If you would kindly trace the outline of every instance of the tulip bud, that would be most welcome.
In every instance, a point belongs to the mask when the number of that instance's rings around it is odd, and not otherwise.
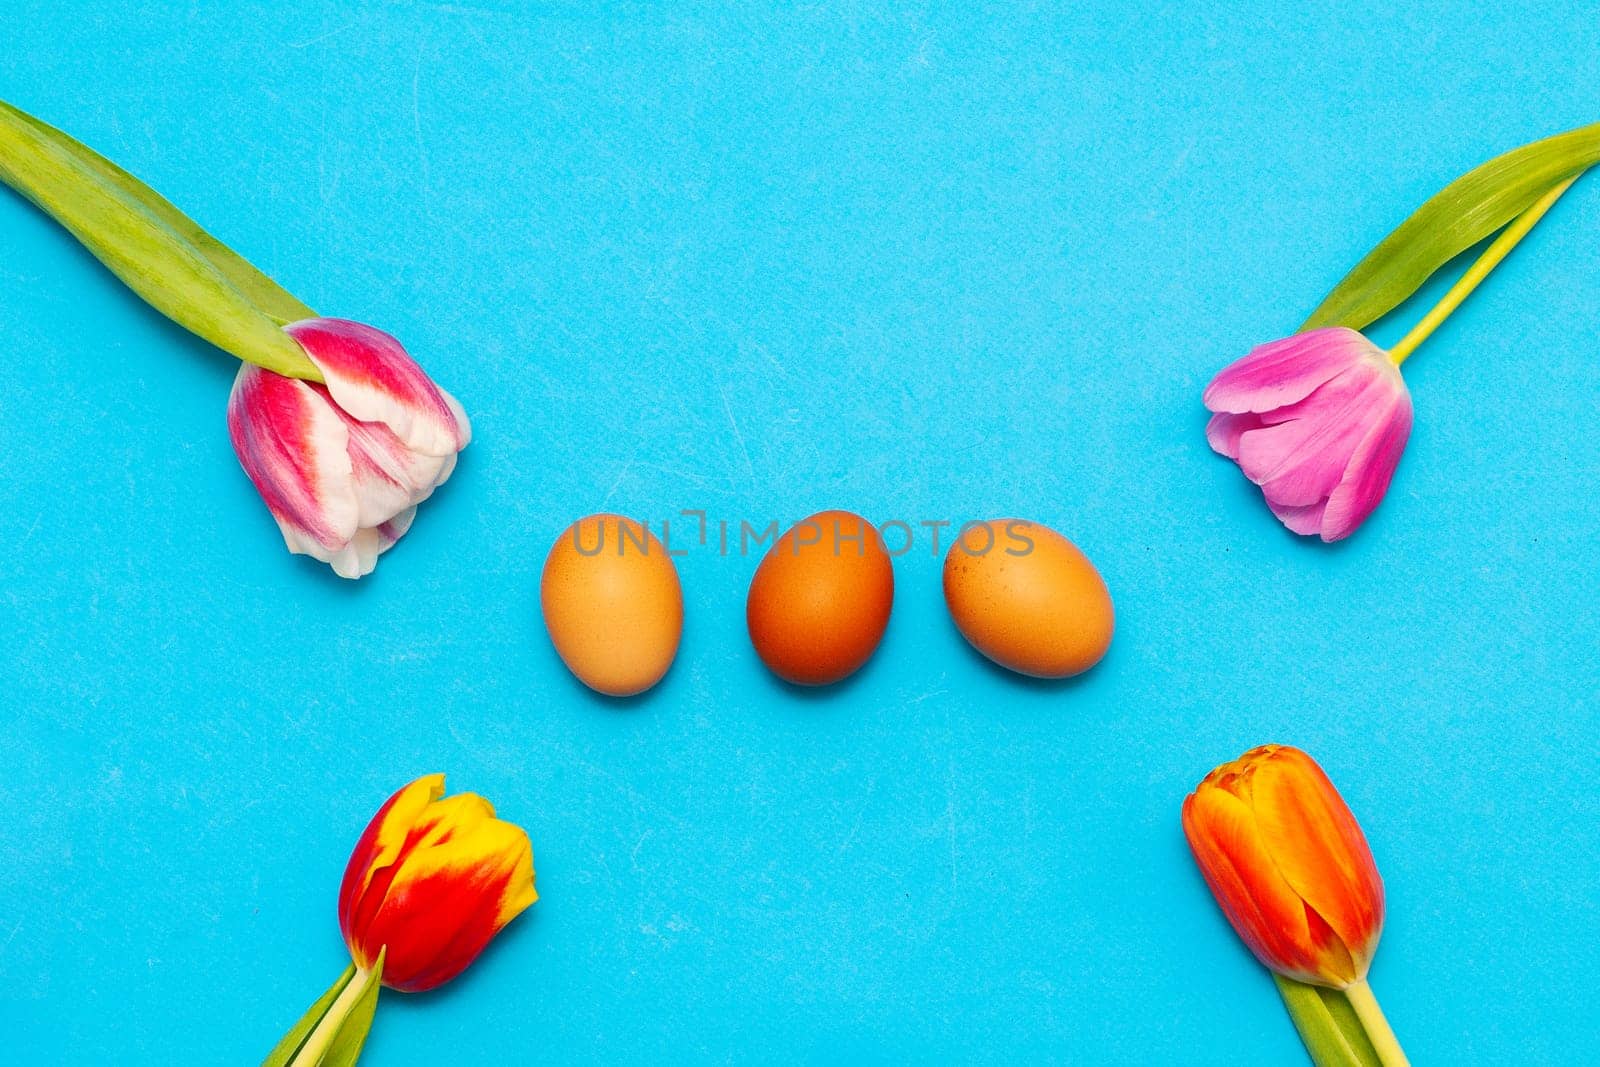
[[[368,970],[384,951],[382,984],[407,992],[427,990],[449,981],[467,967],[505,925],[537,899],[529,838],[521,828],[495,818],[494,808],[483,797],[470,793],[444,798],[444,775],[423,776],[394,794],[376,814],[357,844],[346,869],[339,896],[338,911],[341,932],[358,968]]]
[[[280,375],[250,363],[242,364],[228,403],[229,430],[238,458],[280,527],[289,550],[325,561],[342,577],[357,578],[373,571],[378,555],[390,548],[410,527],[418,505],[451,475],[459,452],[470,441],[470,425],[459,403],[432,382],[394,337],[364,324],[334,319],[310,319],[284,326],[324,377],[325,384]]]
[[[1286,978],[1344,990],[1365,979],[1381,933],[1384,911],[1383,885],[1360,827],[1321,768],[1305,753],[1289,746],[1265,745],[1213,770],[1184,802],[1181,822],[1204,878],[1240,937],[1264,965]]]

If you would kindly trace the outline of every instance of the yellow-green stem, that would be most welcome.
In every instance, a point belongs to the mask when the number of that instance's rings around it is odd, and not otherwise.
[[[1344,990],[1348,1000],[1365,1029],[1368,1039],[1384,1067],[1409,1067],[1409,1061],[1401,1048],[1393,1031],[1390,1027],[1368,983],[1363,979]]]
[[[1507,226],[1430,311],[1388,352],[1396,365],[1403,363],[1457,308],[1527,234],[1577,179],[1576,174],[1552,188]]]

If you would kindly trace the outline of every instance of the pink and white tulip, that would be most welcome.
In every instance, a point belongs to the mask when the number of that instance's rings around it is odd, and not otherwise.
[[[373,571],[378,555],[390,548],[410,527],[418,505],[451,475],[459,452],[470,440],[470,425],[461,405],[434,383],[393,337],[372,327],[347,320],[320,318],[291,323],[282,329],[299,344],[325,378],[325,384],[282,376],[246,362],[241,366],[228,404],[229,433],[241,463],[280,527],[289,550],[326,562],[343,578],[358,578]]]
[[[1271,512],[1293,532],[1331,542],[1346,538],[1368,517],[1385,495],[1409,436],[1414,414],[1409,392],[1391,356],[1354,329],[1331,327],[1308,331],[1258,347],[1220,372],[1205,390],[1203,401],[1214,414],[1207,426],[1207,440],[1215,451],[1235,461],[1246,476],[1261,488]]]

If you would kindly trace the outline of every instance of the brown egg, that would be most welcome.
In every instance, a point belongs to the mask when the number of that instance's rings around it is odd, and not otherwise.
[[[555,649],[571,672],[588,687],[610,696],[628,696],[647,690],[663,677],[675,657],[682,631],[683,611],[681,590],[675,566],[662,543],[644,525],[614,514],[598,514],[580,520],[561,534],[547,557],[540,584],[543,619]]]
[[[1044,526],[1022,520],[1004,519],[966,525],[947,555],[942,572],[946,604],[959,631],[978,651],[999,665],[1032,677],[1063,678],[1088,670],[1106,654],[1114,631],[1114,609],[1104,581],[1086,556],[1066,538]]]
[[[870,657],[883,637],[893,604],[893,567],[876,528],[860,516],[846,511],[824,511],[799,522],[774,543],[754,574],[747,601],[747,624],[753,646],[766,666],[781,678],[799,685],[824,685],[836,682],[857,671]]]

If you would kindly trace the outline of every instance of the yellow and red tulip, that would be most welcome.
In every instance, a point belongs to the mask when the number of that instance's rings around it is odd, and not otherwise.
[[[1324,998],[1301,999],[1293,987],[1296,982],[1340,991],[1365,1032],[1323,1035],[1331,1043],[1365,1040],[1385,1065],[1406,1062],[1365,981],[1384,922],[1384,886],[1361,828],[1322,768],[1306,753],[1290,746],[1264,745],[1214,769],[1183,802],[1182,825],[1203,877],[1237,933],[1261,963],[1281,977],[1280,987],[1317,1063],[1345,1063],[1337,1054],[1323,1058],[1308,1026],[1326,1028],[1331,1021],[1302,1018],[1302,1011],[1328,1013]]]
[[[380,984],[405,992],[425,991],[450,981],[472,963],[501,929],[536,900],[530,840],[522,828],[497,818],[492,804],[475,793],[444,797],[444,774],[434,774],[415,780],[388,798],[361,835],[346,867],[338,898],[339,927],[352,957],[351,967],[279,1042],[263,1067],[324,1067],[354,1063],[370,1026]]]
[[[494,808],[483,797],[469,793],[444,798],[444,775],[437,774],[418,779],[392,796],[371,821],[350,858],[341,887],[338,911],[341,931],[357,967],[369,968],[386,948],[382,983],[407,993],[428,990],[448,981],[468,966],[507,923],[537,899],[529,838],[521,828],[496,818]]]

